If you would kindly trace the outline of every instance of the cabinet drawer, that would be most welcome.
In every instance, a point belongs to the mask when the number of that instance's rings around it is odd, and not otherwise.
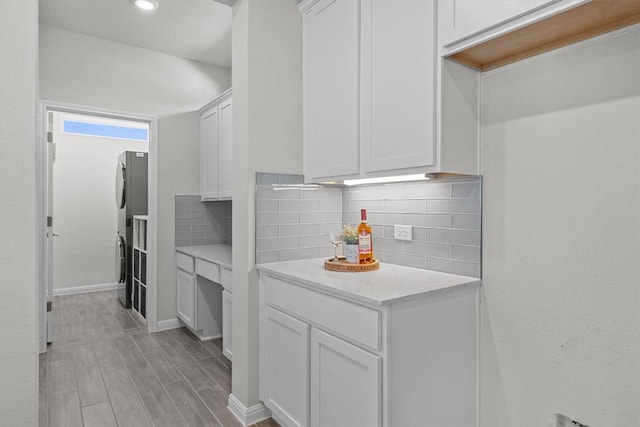
[[[225,291],[232,293],[232,270],[222,267],[220,273],[221,279],[220,283],[221,283]]]
[[[381,312],[373,309],[369,308],[302,287],[286,281],[265,275],[263,276],[264,296],[266,304],[273,306],[317,325],[330,331],[376,350],[381,350]]]
[[[208,279],[216,283],[220,283],[220,269],[219,265],[200,259],[196,259],[195,268],[196,274]]]
[[[177,252],[176,253],[176,264],[177,268],[189,273],[193,273],[194,271],[194,263],[193,258],[187,255]]]

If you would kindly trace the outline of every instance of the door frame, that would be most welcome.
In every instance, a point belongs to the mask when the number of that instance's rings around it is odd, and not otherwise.
[[[157,313],[157,233],[158,193],[158,120],[157,116],[78,105],[45,100],[39,100],[37,127],[38,126],[36,154],[37,184],[37,244],[38,252],[37,257],[39,278],[38,295],[39,309],[38,313],[39,343],[39,353],[47,352],[47,316],[46,312],[47,280],[47,264],[52,261],[48,259],[46,227],[48,178],[47,173],[47,115],[49,111],[64,113],[71,113],[150,123],[149,146],[148,188],[149,218],[147,238],[150,251],[148,262],[148,282],[151,286],[147,286],[147,327],[150,332],[154,332],[158,330]]]

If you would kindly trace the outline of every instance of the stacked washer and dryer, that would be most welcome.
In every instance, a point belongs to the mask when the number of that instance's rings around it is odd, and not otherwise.
[[[132,255],[133,233],[133,215],[148,215],[148,153],[127,151],[119,155],[116,170],[116,203],[118,207],[118,227],[116,245],[116,278],[118,282],[117,294],[120,301],[124,307],[128,308],[132,307],[133,281]]]

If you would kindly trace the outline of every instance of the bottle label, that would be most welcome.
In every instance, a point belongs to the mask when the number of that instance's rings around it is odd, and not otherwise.
[[[362,254],[370,254],[371,252],[371,235],[367,234],[360,234],[358,243],[359,247],[359,253]]]

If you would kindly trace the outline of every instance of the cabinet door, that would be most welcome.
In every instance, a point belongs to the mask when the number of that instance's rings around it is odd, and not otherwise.
[[[308,425],[308,384],[309,325],[283,313],[269,306],[263,306],[261,336],[261,399],[270,410],[287,425],[304,427]]]
[[[233,166],[233,142],[232,133],[233,129],[232,114],[232,99],[230,98],[219,104],[219,130],[218,153],[219,190],[218,193],[220,198],[232,198]]]
[[[195,328],[195,281],[194,276],[179,269],[177,269],[177,283],[176,287],[177,311],[177,315],[185,324],[191,328]]]
[[[344,176],[359,173],[359,78],[360,0],[321,0],[313,5],[304,15],[303,46],[304,54],[303,65],[304,87],[303,92],[304,114],[304,141],[305,171],[306,179],[312,178]]]
[[[443,0],[439,0],[440,12],[440,30],[441,44],[445,46],[449,45],[495,26],[540,7],[560,1],[558,0]]]
[[[201,196],[203,200],[210,199],[216,199],[219,197],[218,186],[218,154],[219,132],[219,114],[218,107],[216,106],[211,109],[203,113],[201,117]]]
[[[310,426],[353,427],[370,427],[382,425],[381,407],[382,403],[381,358],[333,336],[313,328],[311,332],[310,401]]]
[[[223,315],[222,324],[223,328],[222,337],[222,345],[223,355],[232,361],[232,294],[226,291],[222,291],[222,317]]]
[[[435,160],[435,73],[436,39],[435,2],[420,0],[365,0],[362,9],[362,25],[363,29],[362,48],[362,102],[363,110],[362,143],[364,168],[366,172],[386,171],[433,165]]]

